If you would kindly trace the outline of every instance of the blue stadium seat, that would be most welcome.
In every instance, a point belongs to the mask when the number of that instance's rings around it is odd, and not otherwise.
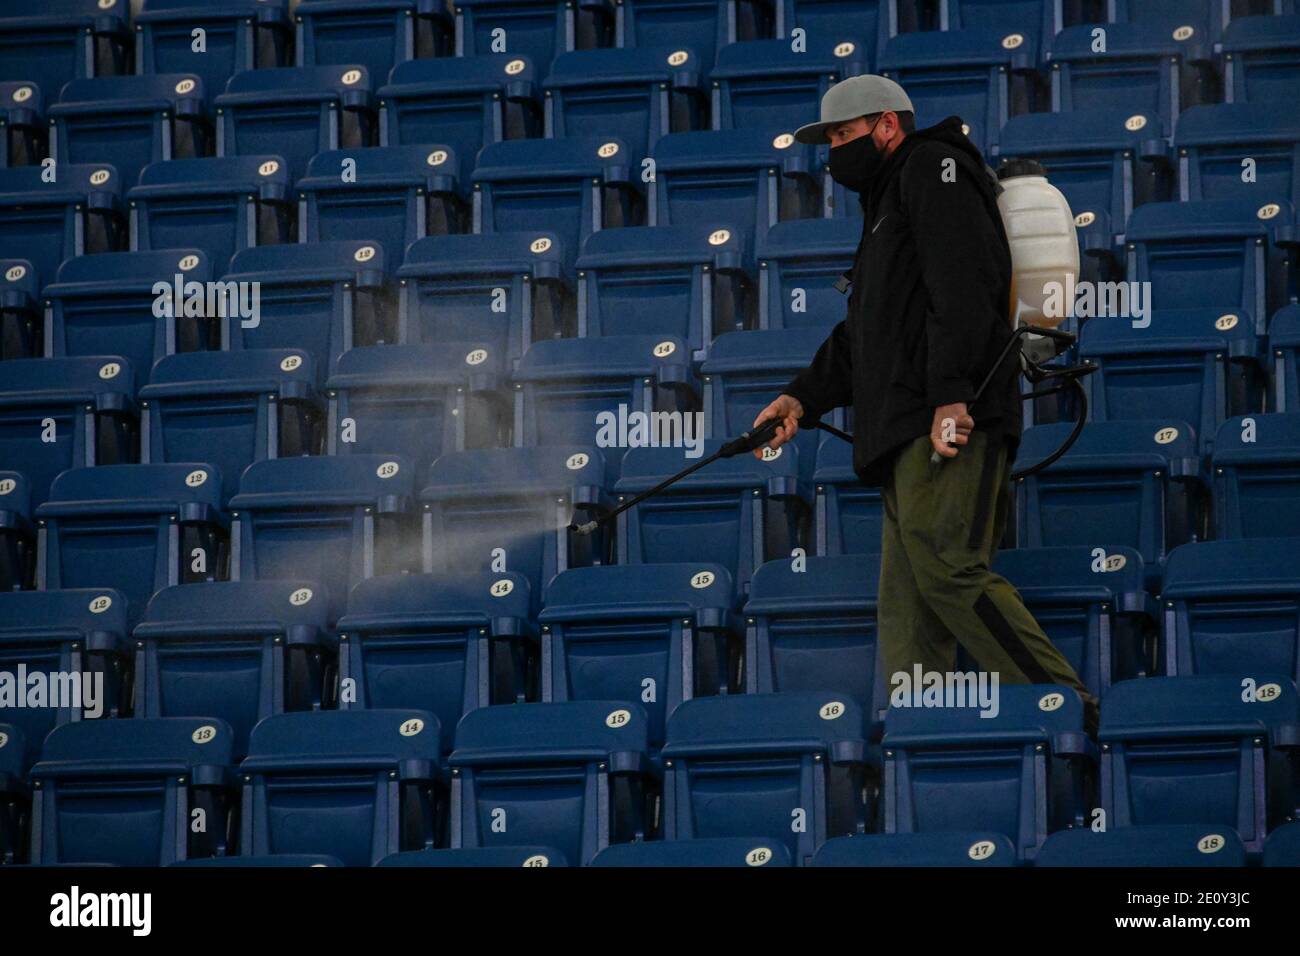
[[[123,680],[130,654],[127,645],[130,635],[125,597],[115,590],[86,588],[48,591],[0,593],[0,673],[6,674],[10,700],[0,706],[0,723],[17,728],[29,748],[25,759],[18,754],[18,773],[24,774],[38,756],[42,741],[54,727],[80,720],[116,717],[124,710],[122,696]],[[72,700],[57,693],[66,688]],[[23,697],[15,699],[11,696],[15,691]],[[38,686],[45,691],[37,698]]]
[[[494,356],[505,355],[513,367],[533,340],[565,327],[574,294],[563,263],[573,254],[566,251],[554,233],[545,231],[427,237],[412,244],[397,274],[400,285],[398,341],[436,345],[447,342],[482,342]]]
[[[1108,18],[1116,23],[1149,23],[1172,29],[1180,25],[1191,25],[1208,30],[1212,38],[1217,39],[1232,13],[1234,8],[1257,8],[1276,0],[1247,0],[1235,4],[1222,2],[1218,0],[1111,0]]]
[[[51,157],[60,163],[93,163],[109,157],[128,186],[135,185],[144,166],[171,159],[177,155],[203,156],[207,153],[211,126],[207,112],[203,82],[196,74],[166,74],[149,76],[123,76],[73,80],[63,87],[57,102],[49,108]]]
[[[848,25],[848,32],[863,39],[867,45],[864,50],[854,52],[864,58],[865,73],[874,70],[889,39],[900,31],[937,28],[937,23],[932,22],[936,9],[918,8],[911,0],[859,0],[786,0],[776,5],[777,22],[774,31],[775,37],[788,37],[796,27],[815,43],[843,35]],[[930,14],[924,20],[917,14]]]
[[[141,461],[148,463],[205,460],[216,466],[223,476],[222,500],[227,500],[237,491],[240,474],[253,461],[318,452],[325,407],[315,388],[315,374],[311,357],[292,350],[250,350],[246,351],[185,353],[165,357],[156,364],[149,384],[140,389],[141,419]]]
[[[1202,101],[1202,73],[1210,43],[1203,26],[1184,25],[1179,27],[1151,23],[1068,26],[1057,35],[1045,58],[1050,68],[1052,113],[1111,108],[1122,102],[1132,115],[1149,121],[1140,127],[1151,135],[1169,136],[1182,109]],[[1105,50],[1097,51],[1097,30],[1104,30]]]
[[[1112,246],[1123,241],[1123,231],[1133,209],[1146,202],[1172,199],[1173,175],[1166,142],[1159,135],[1159,118],[1135,114],[1130,108],[1108,108],[1056,113],[1033,113],[1010,118],[1002,132],[997,153],[1004,159],[1032,159],[1046,169],[1050,182],[1062,192],[1076,218],[1082,254],[1109,257]]]
[[[163,589],[151,599],[140,624],[134,628],[134,716],[147,718],[201,716],[222,718],[231,728],[236,759],[244,757],[250,733],[259,720],[287,711],[320,709],[322,702],[322,674],[333,658],[337,644],[326,623],[327,600],[316,595],[320,585],[304,582],[262,582],[243,581],[182,585]]]
[[[1169,549],[1193,539],[1199,527],[1199,500],[1203,481],[1196,434],[1187,423],[1168,420],[1138,420],[1087,424],[1073,447],[1049,468],[1016,484],[1018,547],[1043,547],[1073,545],[1134,548],[1142,556],[1149,583],[1158,578]],[[1026,429],[1017,457],[1022,467],[1042,460],[1063,443],[1074,424],[1062,423]]]
[[[374,865],[382,867],[532,867],[568,866],[563,853],[553,847],[531,846],[511,847],[504,846],[452,849],[417,850],[391,854]]]
[[[1293,867],[1300,866],[1300,822],[1292,822],[1275,828],[1265,842],[1262,860],[1263,865],[1267,867]]]
[[[718,337],[701,366],[705,418],[712,437],[721,438],[738,435],[750,429],[757,416],[792,378],[807,367],[826,337],[824,330],[817,328],[796,328],[792,329],[737,332]],[[809,428],[796,435],[793,444],[798,451],[802,478],[811,481],[816,460],[818,430]],[[833,413],[827,421],[839,422],[843,416]]]
[[[648,225],[713,225],[721,221],[761,242],[769,230],[778,220],[806,218],[819,213],[818,176],[813,167],[812,148],[794,142],[791,131],[779,129],[746,129],[680,133],[662,137],[654,148],[655,179],[648,184]]]
[[[1191,422],[1200,438],[1202,454],[1212,453],[1216,430],[1229,416],[1263,407],[1264,381],[1257,324],[1248,317],[1213,309],[1153,310],[1144,320],[1100,316],[1083,323],[1077,353],[1087,363],[1099,370],[1083,380],[1089,395],[1089,421],[1099,422],[1159,418]]]
[[[286,458],[255,462],[244,471],[237,495],[231,499],[231,580],[313,580],[325,586],[329,600],[329,620],[337,620],[350,586],[368,577],[413,569],[405,516],[410,507],[414,483],[413,469],[402,457],[360,455]]]
[[[758,241],[759,291],[759,329],[780,329],[814,326],[826,333],[847,315],[847,298],[835,288],[836,281],[851,269],[863,228],[860,210],[856,202],[852,206],[859,210],[850,217],[841,210],[834,219],[815,218],[777,223]]]
[[[1163,653],[1166,673],[1173,675],[1200,674],[1238,674],[1256,671],[1289,675],[1293,681],[1300,678],[1300,559],[1300,539],[1277,537],[1205,542],[1177,547],[1170,555],[1161,594],[1163,605]]]
[[[1018,860],[1031,861],[1050,831],[1082,824],[1091,806],[1086,786],[1096,749],[1084,732],[1082,702],[1071,689],[1053,685],[999,685],[987,700],[979,700],[974,681],[949,680],[940,706],[922,706],[922,686],[896,687],[885,719],[884,746],[883,831],[889,834],[951,830],[992,830],[1012,840]]]
[[[702,70],[706,72],[712,68],[717,51],[733,42],[772,35],[776,3],[765,0],[750,4],[727,0],[632,0],[615,5],[615,45],[622,47],[666,47],[687,48],[695,54]]]
[[[188,73],[200,75],[209,100],[221,93],[230,77],[238,72],[259,67],[285,66],[291,32],[288,18],[289,0],[225,0],[219,5],[207,0],[144,0],[133,21],[136,27],[136,72],[143,74]],[[194,29],[204,30],[202,50],[195,50]]]
[[[32,508],[47,500],[51,482],[65,469],[83,466],[124,463],[133,460],[135,430],[134,373],[130,364],[117,356],[52,359],[17,359],[5,362],[0,370],[0,461],[21,468]]]
[[[818,867],[1011,867],[1017,865],[1016,851],[1006,834],[991,832],[938,831],[863,835],[833,838],[822,845],[813,858],[812,865]]]
[[[944,30],[988,29],[996,31],[1002,36],[1018,32],[1025,38],[1024,42],[1037,61],[1048,47],[1056,34],[1069,22],[1078,22],[1084,12],[1084,0],[966,0],[943,0],[939,5],[939,29]],[[1067,8],[1072,16],[1067,16]]]
[[[294,181],[304,176],[309,159],[318,152],[372,144],[374,103],[371,75],[362,66],[344,65],[246,70],[235,74],[214,101],[216,113],[216,156],[277,154],[285,158]]]
[[[32,813],[31,862],[45,866],[62,862],[107,863],[128,866],[159,866],[191,857],[207,856],[224,849],[228,795],[233,786],[233,738],[230,728],[217,718],[182,718],[80,721],[56,728],[45,741],[39,761],[29,775],[35,785]],[[192,819],[201,810],[208,825],[203,833],[191,833]]]
[[[762,462],[747,454],[717,461],[683,479],[660,495],[644,501],[618,516],[617,559],[619,564],[660,564],[679,560],[685,551],[696,561],[720,564],[731,574],[738,597],[748,594],[753,573],[766,559],[789,555],[800,544],[812,501],[807,485],[801,481],[797,447],[785,446]],[[619,499],[648,490],[691,463],[680,448],[639,448],[631,448],[624,456],[621,475],[614,487]],[[714,453],[722,441],[712,438],[701,449],[702,457]]]
[[[1172,824],[1135,827],[1096,832],[1087,827],[1057,832],[1048,837],[1034,862],[1035,867],[1245,867],[1247,860],[1245,848],[1235,831],[1229,826]]]
[[[500,390],[503,379],[503,355],[473,344],[450,348],[446,343],[440,346],[396,345],[354,348],[343,354],[329,380],[330,418],[327,450],[329,454],[401,454],[414,463],[417,483],[424,483],[432,462],[445,452],[474,447],[496,447],[506,444],[510,409]]]
[[[1246,198],[1187,202],[1150,203],[1135,210],[1127,227],[1127,280],[1152,282],[1151,299],[1156,308],[1169,309],[1206,307],[1248,311],[1259,322],[1286,302],[1286,268],[1279,243],[1290,230],[1295,214],[1289,201]]]
[[[719,49],[716,63],[710,74],[712,129],[768,128],[778,126],[792,129],[818,118],[820,100],[831,85],[850,76],[867,73],[872,52],[868,44],[854,32],[860,20],[847,20],[833,35],[815,36],[802,49],[794,50],[790,39],[755,40],[730,44]]]
[[[384,249],[372,240],[360,240],[269,246],[247,249],[235,255],[223,282],[242,284],[239,289],[258,289],[258,314],[250,317],[229,317],[222,322],[222,347],[229,349],[296,349],[312,356],[318,386],[323,385],[343,352],[355,345],[371,344],[371,340],[382,339],[383,314],[388,292]]]
[[[127,23],[130,13],[128,0],[42,0],[37,13],[27,4],[8,4],[0,14],[0,79],[32,81],[40,88],[47,102],[52,101],[64,84],[73,79],[124,72],[129,39]]]
[[[878,741],[887,702],[886,677],[881,667],[876,615],[880,564],[878,556],[852,555],[832,557],[784,557],[765,563],[755,571],[744,612],[746,620],[746,688],[747,693],[808,692],[847,695],[865,714],[867,739]],[[874,764],[879,756],[868,753]]]
[[[748,694],[697,698],[683,703],[670,715],[664,749],[663,836],[667,840],[736,836],[761,836],[787,848],[796,865],[808,865],[816,848],[828,837],[863,831],[862,791],[865,742],[862,710],[855,702],[835,699],[829,694],[792,693],[788,694]]]
[[[704,358],[715,337],[743,325],[753,304],[752,284],[745,264],[753,259],[745,233],[720,223],[711,225],[632,227],[599,231],[588,238],[578,259],[578,335],[585,337],[620,335],[668,335],[687,343],[694,358]]]
[[[32,521],[30,486],[25,476],[19,472],[0,470],[0,592],[25,590],[31,587],[35,553],[35,527]]]
[[[340,867],[344,865],[337,857],[321,854],[269,854],[264,856],[255,857],[235,856],[215,857],[182,861],[170,864],[171,867],[202,868],[243,868],[248,867],[261,868]]]
[[[281,714],[264,719],[252,730],[248,755],[239,766],[243,780],[240,821],[240,853],[246,857],[273,854],[327,854],[350,866],[370,866],[394,852],[432,847],[439,785],[442,774],[439,719],[431,712],[404,710],[332,711]]]
[[[199,249],[183,248],[160,251],[107,253],[68,259],[60,266],[55,281],[45,287],[47,339],[44,346],[47,357],[119,355],[127,359],[141,380],[157,360],[176,352],[216,348],[220,324],[208,318],[216,296],[208,285],[212,278],[212,262]]]
[[[586,136],[619,139],[636,158],[646,156],[660,137],[671,132],[702,128],[708,117],[701,64],[689,50],[676,47],[647,47],[634,49],[579,50],[558,55],[544,84],[545,130],[546,137]]]
[[[530,60],[525,56],[503,53],[413,60],[394,67],[387,84],[379,88],[380,145],[447,143],[458,155],[472,159],[485,144],[502,140],[540,136],[541,126],[538,79]]]
[[[1294,204],[1300,201],[1300,109],[1291,100],[1283,103],[1240,103],[1205,105],[1189,108],[1178,121],[1174,141],[1179,158],[1180,198],[1184,201],[1241,198],[1245,199],[1284,198]],[[1246,169],[1247,157],[1252,164]],[[1244,181],[1248,172],[1252,178]]]
[[[259,245],[282,243],[289,239],[291,203],[289,174],[284,160],[276,155],[171,160],[146,166],[140,176],[140,184],[129,191],[131,249],[144,251],[196,246],[208,256],[216,275],[224,275],[234,253]]]
[[[339,663],[339,709],[414,708],[435,713],[445,729],[442,742],[443,753],[452,751],[454,730],[461,717],[477,707],[523,701],[526,684],[525,664],[530,653],[535,658],[537,627],[532,621],[531,589],[526,578],[515,572],[473,574],[384,576],[361,581],[350,591],[347,612],[338,623],[341,651]]]
[[[579,48],[609,47],[613,38],[613,12],[609,0],[588,0],[572,6],[553,0],[466,0],[455,9],[455,55],[459,57],[498,52],[525,58],[535,66],[537,80],[544,79],[554,59],[563,53]],[[503,38],[505,50],[498,49]]]
[[[646,714],[635,701],[586,701],[483,707],[466,714],[456,730],[456,747],[448,761],[452,771],[450,843],[452,848],[547,846],[555,847],[572,865],[586,865],[609,844],[644,838],[648,829],[645,777],[648,771]]]
[[[474,174],[473,219],[475,233],[530,232],[549,231],[557,236],[569,267],[583,240],[606,226],[640,225],[640,156],[632,155],[625,144],[613,137],[582,136],[559,139],[496,142],[485,145],[479,154]]]
[[[315,155],[308,164],[306,176],[297,182],[299,201],[299,241],[307,243],[351,239],[360,235],[381,242],[388,262],[400,264],[409,245],[428,234],[461,233],[468,207],[468,173],[473,157],[459,157],[452,149],[442,146],[402,146],[328,151]]]
[[[1300,305],[1287,305],[1274,315],[1269,327],[1269,352],[1272,358],[1272,370],[1273,392],[1271,396],[1272,406],[1278,412],[1300,412]]]
[[[63,260],[89,253],[113,250],[126,238],[122,205],[123,180],[112,165],[102,163],[90,166],[64,166],[56,170],[55,182],[45,182],[48,170],[38,166],[0,169],[0,258],[19,258],[29,262],[44,282],[51,282]]]
[[[541,627],[541,700],[546,701],[621,699],[641,701],[648,720],[647,741],[652,752],[663,746],[666,718],[684,700],[731,689],[740,633],[732,606],[733,591],[729,573],[719,565],[672,563],[651,567],[609,566],[570,569],[549,581],[538,621]]]
[[[603,532],[584,537],[570,532],[569,522],[587,520],[610,506],[605,490],[606,466],[603,454],[590,444],[552,445],[537,448],[487,449],[445,454],[431,468],[427,486],[420,492],[423,526],[423,571],[440,574],[517,572],[529,580],[534,612],[540,607],[544,587],[554,576],[570,567],[587,566],[604,554],[608,539]]]
[[[1200,676],[1154,677],[1117,683],[1102,702],[1099,741],[1101,745],[1100,794],[1108,830],[1140,825],[1177,823],[1234,828],[1249,852],[1259,852],[1268,827],[1294,814],[1294,773],[1289,764],[1297,739],[1297,696],[1291,677],[1255,673],[1248,676]]]
[[[13,864],[25,855],[24,823],[28,812],[30,792],[26,779],[26,768],[30,762],[26,756],[26,743],[22,731],[14,725],[0,723],[0,864]]]
[[[879,72],[902,84],[914,105],[917,128],[928,127],[953,114],[960,116],[969,139],[986,155],[998,143],[998,134],[1010,116],[1027,112],[1034,106],[1031,86],[1023,81],[1038,59],[1033,34],[987,27],[952,31],[900,34],[889,41],[879,65]]]
[[[1030,611],[1094,696],[1102,697],[1114,681],[1147,674],[1151,669],[1157,609],[1155,599],[1145,591],[1145,569],[1141,556],[1130,547],[1078,547],[1024,548],[999,551],[993,560],[993,570],[1007,579],[1017,590]]]
[[[40,533],[36,581],[38,590],[86,587],[115,588],[127,598],[129,620],[134,626],[154,593],[173,584],[217,581],[225,564],[225,515],[221,508],[221,477],[210,464],[109,465],[68,470],[53,481],[49,500],[37,509],[36,518],[45,524]]]
[[[24,259],[0,259],[0,276],[4,276],[0,288],[0,360],[38,357],[42,354],[43,318],[40,296],[41,286],[38,275],[30,262]]]
[[[762,837],[720,837],[691,840],[656,840],[612,845],[603,850],[589,864],[598,867],[756,867],[763,866],[788,867],[793,865],[789,851],[784,844],[767,845],[770,841]]]
[[[881,489],[863,485],[854,470],[852,446],[832,434],[821,435],[816,454],[816,465],[813,475],[815,494],[815,553],[819,555],[863,554],[880,554],[882,547],[882,534],[884,518]]]
[[[638,434],[648,441],[666,434],[669,439],[702,438],[703,430],[692,410],[697,405],[690,353],[681,341],[665,335],[620,335],[597,339],[552,339],[533,343],[516,370],[516,444],[526,446],[570,442],[620,448],[629,446],[635,424],[631,414],[662,412],[672,417],[647,422]],[[611,481],[617,475],[618,452],[607,455]],[[627,421],[628,435],[622,435],[622,422]]]
[[[1223,59],[1223,89],[1225,102],[1284,103],[1293,98],[1300,81],[1300,68],[1297,64],[1297,55],[1300,50],[1300,15],[1291,14],[1284,16],[1251,16],[1234,18],[1224,30],[1220,47]]]
[[[1300,421],[1300,414],[1250,414],[1225,421],[1218,432],[1212,464],[1217,538],[1264,538],[1280,536],[1300,536]]]
[[[0,137],[0,168],[37,164],[44,155],[47,144],[45,106],[41,90],[28,80],[0,81],[0,117],[6,131]]]
[[[446,6],[423,0],[303,0],[294,10],[296,26],[296,62],[298,66],[319,66],[335,64],[361,64],[379,84],[385,80],[396,65],[415,59],[421,46],[421,33],[430,33],[426,55],[448,55],[452,22]]]

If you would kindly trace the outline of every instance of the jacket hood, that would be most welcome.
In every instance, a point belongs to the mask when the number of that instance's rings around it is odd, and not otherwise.
[[[981,167],[986,165],[983,155],[962,130],[963,122],[960,117],[953,115],[930,127],[916,131],[907,139],[927,140],[943,143],[965,154]]]

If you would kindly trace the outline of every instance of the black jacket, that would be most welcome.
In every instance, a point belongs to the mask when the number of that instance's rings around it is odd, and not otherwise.
[[[979,152],[962,132],[960,119],[952,117],[933,127],[908,135],[884,162],[868,193],[861,196],[865,229],[853,265],[847,317],[836,326],[809,367],[782,390],[802,402],[809,425],[835,406],[852,405],[854,412],[854,468],[867,485],[881,485],[897,448],[930,433],[934,407],[970,401],[1010,336],[1011,257],[995,198],[997,189]],[[1020,435],[1019,364],[1009,357],[978,404],[969,409],[978,430],[995,431],[1011,439],[1013,452]]]

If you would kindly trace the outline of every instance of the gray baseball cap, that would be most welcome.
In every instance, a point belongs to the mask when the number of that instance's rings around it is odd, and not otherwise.
[[[831,87],[822,98],[820,108],[820,122],[804,125],[795,132],[795,140],[808,144],[824,144],[829,142],[826,132],[831,127],[863,116],[890,111],[914,111],[911,101],[900,85],[884,76],[864,74],[845,79]]]

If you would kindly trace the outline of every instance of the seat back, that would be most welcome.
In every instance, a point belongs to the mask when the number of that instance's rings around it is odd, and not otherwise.
[[[1191,107],[1179,118],[1174,145],[1178,152],[1180,195],[1181,200],[1248,199],[1281,197],[1294,204],[1300,200],[1300,111],[1292,101],[1285,104],[1230,103]]]
[[[118,715],[130,631],[127,618],[127,600],[121,593],[108,589],[68,589],[60,591],[0,593],[0,668],[11,688],[0,708],[0,724],[18,728],[30,751],[24,760],[20,752],[17,772],[23,775],[37,757],[41,743],[54,727],[80,720]],[[39,697],[35,696],[38,687],[45,688]]]
[[[170,355],[158,361],[149,384],[139,391],[142,410],[141,460],[147,463],[206,460],[217,466],[223,477],[223,501],[236,494],[241,473],[253,461],[311,453],[319,448],[317,438],[323,416],[323,405],[315,387],[316,374],[311,356],[288,348],[226,352],[201,352]]]
[[[349,596],[347,612],[337,624],[343,651],[339,660],[340,709],[420,709],[436,714],[444,728],[443,753],[452,751],[455,728],[463,715],[479,707],[522,700],[525,683],[523,663],[527,646],[535,638],[529,581],[517,572],[444,575],[423,574],[377,577],[358,582]]]
[[[372,101],[372,77],[364,66],[351,64],[334,66],[294,67],[248,70],[234,74],[214,103],[216,111],[216,156],[276,154],[285,158],[291,178],[295,181],[305,174],[309,159],[317,153],[345,146],[344,113],[355,110],[361,118],[358,145],[366,145],[370,133],[364,119]]]
[[[788,867],[793,865],[789,851],[783,844],[769,845],[770,841],[763,838],[721,837],[717,838],[689,840],[660,840],[612,845],[599,853],[590,864],[597,867],[754,867],[763,866]]]
[[[856,15],[849,21],[842,22],[835,33],[824,36],[815,33],[802,49],[793,49],[790,39],[750,40],[721,47],[710,75],[713,129],[769,128],[776,126],[792,129],[817,119],[821,97],[836,81],[867,72],[872,50],[858,31],[861,20]]]
[[[901,30],[913,30],[921,28],[935,28],[938,24],[922,24],[918,21],[916,5],[905,2],[900,4],[895,0],[858,0],[854,3],[843,0],[788,0],[777,6],[778,26],[773,35],[780,37],[788,36],[795,27],[803,29],[806,36],[815,42],[824,41],[844,34],[849,24],[848,32],[863,39],[866,47],[854,53],[864,58],[864,68],[858,72],[871,72],[876,66],[888,40]]]
[[[455,750],[447,761],[452,769],[451,848],[553,846],[571,863],[585,866],[607,845],[645,836],[643,777],[646,771],[647,719],[640,705],[630,701],[587,700],[478,708],[464,716],[457,729]]]
[[[749,36],[770,36],[775,4],[753,4],[747,8],[731,0],[689,0],[685,2],[670,0],[635,0],[616,6],[616,45],[622,47],[684,47],[693,51],[706,71],[713,66],[716,51],[744,37],[739,33],[742,22],[753,31]]]
[[[440,574],[516,572],[529,580],[533,610],[538,610],[546,583],[566,568],[588,565],[606,548],[606,536],[599,531],[587,537],[571,532],[569,522],[583,520],[608,504],[605,481],[606,465],[602,453],[591,445],[572,444],[525,449],[484,449],[445,454],[430,469],[428,484],[420,494],[423,524],[423,571]]]
[[[819,848],[811,864],[818,867],[1009,867],[1017,865],[1015,849],[1006,835],[998,832],[983,832],[939,831],[918,833],[889,833],[839,837],[828,840]]]
[[[55,281],[45,289],[48,338],[45,346],[46,356],[87,356],[120,355],[128,360],[141,380],[157,360],[179,351],[192,351],[216,347],[217,324],[208,317],[216,312],[211,260],[199,249],[184,248],[164,251],[110,253],[69,259],[60,266]]]
[[[217,276],[226,274],[233,254],[261,243],[286,241],[289,233],[287,216],[290,184],[286,162],[280,156],[268,155],[174,160],[147,165],[140,174],[140,184],[129,190],[131,247],[136,250],[159,250],[183,247],[197,247],[207,255]],[[269,235],[258,228],[265,218]]]
[[[56,728],[47,737],[29,777],[36,785],[31,824],[31,862],[44,865],[60,863],[106,863],[127,866],[158,866],[193,857],[209,856],[225,846],[227,792],[233,782],[233,738],[230,728],[218,718],[181,718],[77,721]],[[192,819],[201,814],[208,823],[202,832],[193,832]]]
[[[37,9],[15,4],[7,7],[0,20],[0,79],[30,81],[39,86],[48,100],[53,100],[62,86],[71,79],[124,71],[130,6],[121,0],[109,3],[98,0],[49,0]],[[96,45],[103,45],[107,56],[103,58],[96,55]]]
[[[854,469],[852,445],[832,435],[826,434],[820,437],[816,455],[816,467],[813,474],[815,493],[815,552],[820,555],[877,554],[881,552],[884,517],[882,493],[879,488],[863,486]]]
[[[909,680],[895,683],[884,728],[884,833],[900,833],[984,829],[1004,834],[1014,844],[1018,860],[1032,860],[1050,830],[1080,825],[1085,811],[1082,770],[1077,761],[1088,752],[1081,699],[1071,689],[1053,685],[994,685],[987,672],[926,676],[918,664]]]
[[[862,818],[861,783],[865,749],[863,713],[856,703],[821,694],[749,694],[695,698],[682,704],[670,716],[664,753],[663,834],[668,840],[759,835],[787,848],[796,865],[808,865],[816,848],[828,837],[861,830]]]
[[[865,715],[868,738],[879,738],[880,722],[887,704],[887,675],[883,672],[877,614],[880,562],[876,555],[783,558],[767,562],[755,571],[744,613],[746,622],[746,689],[748,693],[815,692],[853,700]]]
[[[1221,44],[1224,55],[1223,93],[1225,102],[1283,103],[1290,97],[1300,73],[1296,63],[1296,53],[1300,48],[1300,15],[1290,14],[1283,16],[1256,16],[1234,17],[1224,30]]]
[[[53,481],[49,500],[37,509],[37,519],[45,523],[38,538],[37,587],[41,590],[84,587],[115,588],[128,600],[128,620],[135,625],[153,594],[170,585],[218,580],[226,560],[226,518],[221,506],[221,476],[213,466],[199,463],[170,464],[112,465],[67,470]]]
[[[135,631],[134,715],[146,718],[204,716],[221,717],[231,728],[236,759],[247,753],[249,734],[259,720],[285,711],[318,709],[322,702],[321,675],[335,648],[326,618],[328,600],[317,596],[321,586],[310,583],[237,581],[167,587],[154,596]]]
[[[409,244],[431,233],[460,232],[468,186],[467,170],[462,167],[472,158],[458,156],[447,146],[387,146],[322,152],[310,159],[306,176],[298,181],[300,241],[308,243],[349,239],[360,235],[381,242],[388,261],[399,265]]]
[[[164,74],[148,76],[115,76],[72,80],[61,89],[58,101],[48,110],[51,123],[50,155],[61,163],[93,163],[109,155],[128,187],[135,185],[144,166],[173,159],[174,144],[184,143],[199,156],[207,151],[207,127],[206,94],[201,77],[194,74]]]
[[[554,58],[576,48],[579,29],[584,31],[587,48],[611,46],[612,19],[606,9],[578,10],[552,0],[530,0],[515,4],[503,4],[494,0],[468,0],[455,11],[455,53],[457,57],[497,53],[501,30],[508,39],[508,55],[525,58],[535,66],[537,81],[545,79]]]
[[[63,165],[54,184],[42,181],[43,167],[33,166],[0,169],[0,257],[26,259],[45,283],[52,281],[62,261],[93,251],[116,248],[120,232],[121,200],[125,181],[111,164],[100,163],[93,165]]]
[[[616,137],[628,147],[634,157],[646,156],[660,137],[676,129],[699,129],[705,121],[701,65],[689,49],[674,46],[627,49],[577,50],[557,57],[545,82],[545,134],[549,137],[588,136],[605,138]]]
[[[242,788],[240,832],[241,855],[250,856],[273,854],[327,854],[350,866],[370,866],[392,853],[432,846],[436,808],[435,787],[441,772],[440,724],[434,713],[402,709],[398,710],[330,711],[279,714],[262,720],[252,731],[248,755],[241,764]]]
[[[342,6],[329,0],[306,0],[295,7],[296,39],[296,60],[298,66],[320,66],[332,64],[360,64],[381,84],[396,64],[414,59],[416,53],[418,14],[425,9],[413,0],[363,0]]]
[[[1292,773],[1282,771],[1286,758],[1273,748],[1277,742],[1293,738],[1297,716],[1296,689],[1290,676],[1252,672],[1248,675],[1155,677],[1115,684],[1103,702],[1098,740],[1102,744],[1100,778],[1101,801],[1109,830],[1149,824],[1188,824],[1234,828],[1250,853],[1261,849],[1267,829],[1294,810]]]
[[[1296,515],[1297,481],[1300,477],[1300,414],[1260,414],[1228,419],[1219,430],[1213,463],[1216,536],[1222,538],[1258,538],[1300,534],[1300,517]]]
[[[544,608],[538,617],[541,628],[541,700],[548,701],[621,699],[641,701],[648,720],[647,741],[653,751],[663,745],[666,719],[682,701],[698,695],[725,692],[729,687],[737,624],[733,617],[731,576],[719,565],[675,563],[651,567],[607,566],[570,569],[559,574],[547,585]]]
[[[1245,867],[1247,860],[1246,850],[1232,827],[1198,826],[1191,823],[1132,827],[1096,832],[1088,828],[1065,830],[1050,835],[1035,860],[1034,867]]]
[[[850,271],[863,229],[860,210],[850,218],[839,218],[848,214],[838,209],[834,219],[806,219],[777,223],[759,241],[757,250],[759,285],[759,328],[764,329],[788,329],[813,326],[827,333],[847,312],[847,299],[836,288],[837,279]]]
[[[133,457],[135,372],[130,362],[115,354],[71,358],[17,359],[4,362],[0,375],[0,459],[21,465],[31,508],[47,500],[55,476],[69,468],[127,462]]]
[[[497,391],[502,381],[502,356],[487,347],[470,343],[458,348],[411,345],[359,347],[344,353],[328,383],[330,397],[329,454],[402,454],[415,463],[417,484],[425,482],[431,463],[443,454],[473,446],[504,444],[509,414]]]
[[[350,586],[368,577],[414,569],[414,560],[407,519],[414,483],[413,469],[403,457],[360,455],[286,458],[254,462],[242,474],[238,494],[230,500],[232,527],[231,580],[312,580],[324,585],[329,600],[329,620],[338,619]]]

